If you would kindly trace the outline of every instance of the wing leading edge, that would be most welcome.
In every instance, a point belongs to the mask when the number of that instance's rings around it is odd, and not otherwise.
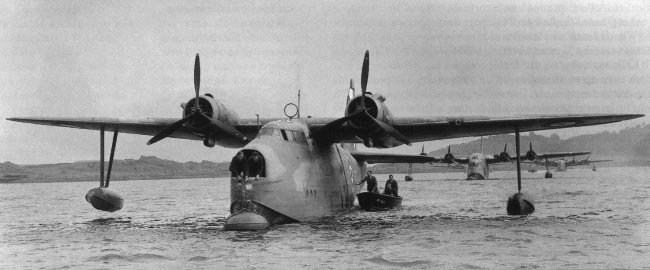
[[[157,134],[170,125],[180,120],[176,118],[157,118],[135,119],[104,118],[100,117],[73,118],[53,117],[44,118],[35,117],[26,117],[22,118],[6,118],[11,121],[41,125],[56,126],[61,127],[82,129],[97,130],[104,128],[108,131],[119,130],[120,133],[125,133],[152,136]],[[193,140],[203,140],[204,136],[195,132],[186,126],[182,126],[168,137]],[[256,136],[258,129],[258,124],[249,119],[241,119],[242,124],[234,127],[247,136],[253,137]],[[263,125],[267,123],[279,119],[260,119],[259,125]]]
[[[522,132],[607,124],[642,117],[642,114],[591,114],[589,115],[544,115],[495,118],[483,117],[395,117],[392,126],[407,137],[411,142],[419,142],[464,137],[483,136],[509,133],[513,133],[516,127]],[[165,118],[127,119],[90,117],[86,118],[47,118],[30,117],[26,118],[7,118],[7,120],[26,123],[84,129],[98,130],[104,127],[107,131],[117,129],[121,132],[135,134],[154,136],[166,127],[179,120],[175,118]],[[361,142],[353,129],[348,124],[344,124],[338,131],[332,142],[357,143]],[[252,120],[242,119],[241,123],[236,124],[235,128],[247,136],[252,137],[256,136],[258,124]],[[334,119],[332,118],[305,118],[300,120],[308,124],[311,132],[315,132]],[[195,133],[187,127],[183,127],[169,137],[196,140],[203,140],[202,136]],[[276,119],[260,119],[259,125],[263,125]]]
[[[642,114],[591,114],[587,115],[552,115],[524,116],[500,118],[476,117],[462,117],[439,119],[432,118],[428,119],[416,118],[396,118],[394,127],[404,134],[414,142],[454,138],[465,137],[484,136],[508,133],[514,133],[516,127],[522,132],[556,129],[604,124],[617,122],[642,117]]]

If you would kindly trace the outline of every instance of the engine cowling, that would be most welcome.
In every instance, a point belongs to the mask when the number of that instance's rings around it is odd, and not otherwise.
[[[501,161],[511,161],[511,159],[510,155],[506,152],[501,152],[498,156]]]
[[[354,113],[361,109],[361,99],[365,98],[364,102],[367,112],[374,118],[378,120],[388,124],[392,124],[393,118],[390,112],[384,103],[385,97],[381,95],[366,95],[365,97],[359,96],[353,98],[348,104],[346,110],[346,116]],[[351,119],[348,123],[356,129],[362,130],[367,129],[371,129],[377,125],[369,119],[359,118],[355,119]]]
[[[195,131],[195,132],[204,136],[204,145],[208,147],[214,147],[216,144],[227,147],[241,147],[243,145],[240,139],[224,134],[223,130],[215,120],[217,120],[222,123],[235,126],[239,118],[237,114],[227,109],[227,107],[214,98],[209,94],[207,94],[199,97],[199,107],[201,112],[209,118],[198,117],[190,119],[186,124],[189,127]],[[195,98],[191,98],[187,103],[182,104],[183,110],[183,117],[190,116],[196,109],[196,105]]]
[[[537,159],[537,156],[535,152],[532,149],[528,151],[525,156],[525,159],[532,161]]]
[[[366,117],[357,117],[349,120],[348,124],[356,130],[359,135],[359,137],[364,139],[364,143],[367,147],[382,148],[392,147],[404,144],[382,131],[382,130],[373,120]],[[377,120],[392,126],[393,121],[393,117],[390,111],[384,103],[386,99],[381,95],[378,94],[374,95],[367,93],[366,97],[358,96],[351,99],[346,108],[346,116],[353,114],[361,109],[361,99],[365,98],[364,103],[366,110],[369,115]]]

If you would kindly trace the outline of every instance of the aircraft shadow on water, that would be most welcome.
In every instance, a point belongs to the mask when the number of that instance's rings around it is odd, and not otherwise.
[[[347,104],[342,118],[305,118],[295,117],[299,110],[296,105],[296,115],[287,115],[288,119],[257,118],[253,119],[240,118],[210,94],[200,95],[200,69],[199,54],[195,59],[194,74],[195,96],[182,105],[182,117],[173,119],[165,118],[144,118],[140,120],[130,120],[110,118],[51,118],[31,117],[7,118],[12,121],[43,125],[96,130],[100,130],[100,187],[91,189],[85,197],[97,210],[118,211],[123,205],[123,198],[109,187],[112,166],[118,132],[153,136],[147,143],[152,144],[168,137],[202,141],[206,147],[220,146],[241,149],[246,158],[255,155],[261,156],[264,166],[255,180],[251,177],[241,180],[237,177],[231,177],[231,214],[223,228],[227,230],[256,230],[283,223],[312,220],[345,212],[354,208],[355,195],[360,191],[359,183],[366,171],[366,165],[374,163],[422,163],[441,162],[439,158],[417,155],[362,152],[356,150],[355,144],[362,143],[369,148],[389,148],[416,142],[475,136],[515,133],[516,157],[519,157],[519,132],[597,125],[643,117],[639,114],[599,114],[490,117],[476,116],[452,117],[395,117],[388,108],[385,96],[367,91],[369,72],[369,51],[365,52],[361,74],[361,94],[357,96],[351,80]],[[520,170],[520,158],[515,158],[518,166],[518,192],[508,199],[508,214],[531,214],[535,206],[521,193]],[[114,131],[107,171],[104,178],[104,131]]]

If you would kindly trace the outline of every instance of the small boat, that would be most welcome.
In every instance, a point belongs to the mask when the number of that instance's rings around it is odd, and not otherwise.
[[[396,197],[388,195],[366,192],[357,194],[358,201],[361,208],[366,211],[384,211],[394,209],[401,209],[402,197]]]

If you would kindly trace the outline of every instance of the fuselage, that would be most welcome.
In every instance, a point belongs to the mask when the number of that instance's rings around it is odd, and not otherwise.
[[[481,180],[488,179],[489,175],[489,166],[483,153],[472,153],[469,157],[467,168],[467,180]]]
[[[237,206],[243,200],[249,200],[255,204],[269,209],[281,215],[296,221],[305,221],[336,214],[350,210],[354,205],[355,194],[360,190],[357,184],[365,173],[365,162],[358,162],[341,144],[316,145],[309,137],[309,130],[306,124],[299,120],[283,120],[271,122],[263,126],[258,136],[242,149],[246,156],[255,151],[261,154],[265,163],[264,173],[256,182],[253,177],[249,177],[247,183],[240,183],[236,177],[231,178],[231,212],[238,212]]]

